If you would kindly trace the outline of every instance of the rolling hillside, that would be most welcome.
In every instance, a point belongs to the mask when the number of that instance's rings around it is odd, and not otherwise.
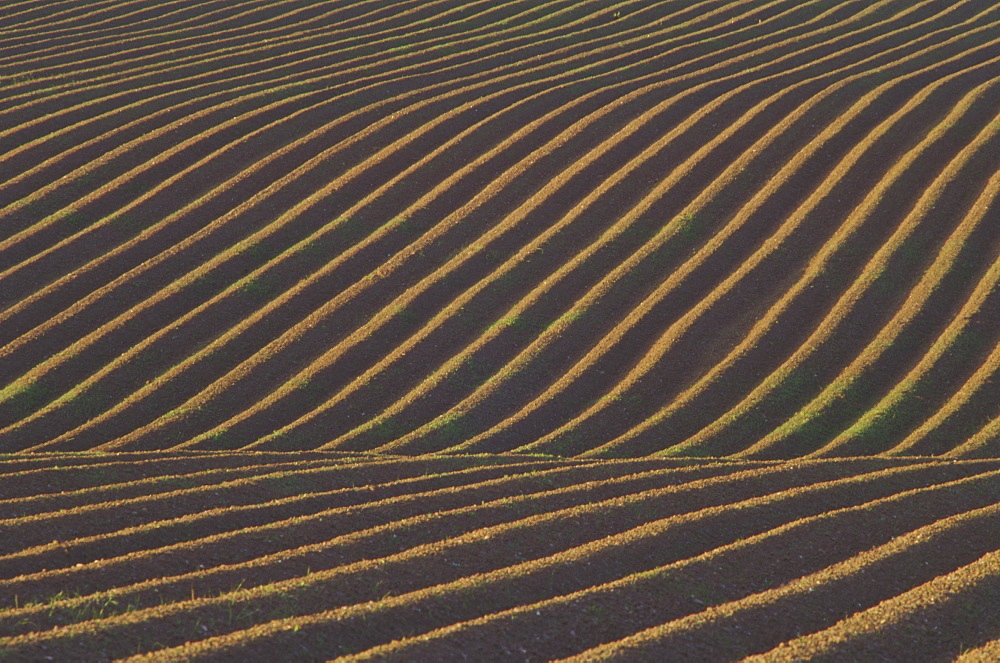
[[[11,451],[220,449],[528,453],[594,457],[733,456],[762,459],[883,454],[992,457],[1000,450],[998,251],[1000,8],[988,0],[553,2],[171,2],[7,2],[0,27],[0,449]]]
[[[989,0],[12,0],[0,5],[0,661],[552,660],[717,661],[996,661],[1000,656],[1000,137],[1000,3]]]

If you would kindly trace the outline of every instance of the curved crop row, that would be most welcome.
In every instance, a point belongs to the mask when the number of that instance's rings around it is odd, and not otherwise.
[[[997,224],[999,7],[983,0],[743,0],[427,2],[261,0],[232,3],[14,2],[0,20],[0,449],[7,451],[304,450],[393,453],[541,452],[565,457],[921,455],[992,457],[999,450],[1000,410],[994,387],[998,361]]]

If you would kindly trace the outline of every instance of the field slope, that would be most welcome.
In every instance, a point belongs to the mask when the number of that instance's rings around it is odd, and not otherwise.
[[[418,454],[431,452],[524,453],[611,458],[659,455],[766,459],[872,455],[994,457],[1000,450],[1000,271],[1000,136],[1000,7],[988,0],[776,0],[319,2],[276,0],[242,3],[21,1],[6,4],[0,25],[0,445],[4,451],[325,450]]]
[[[0,661],[865,660],[996,661],[1000,652],[1000,3],[985,0],[7,0],[0,9]]]

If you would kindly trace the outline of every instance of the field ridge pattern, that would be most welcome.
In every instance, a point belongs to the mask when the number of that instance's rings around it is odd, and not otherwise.
[[[1000,144],[1000,4],[987,0],[203,0],[10,0],[0,12],[0,661],[535,660],[915,660],[995,661],[1000,655]]]

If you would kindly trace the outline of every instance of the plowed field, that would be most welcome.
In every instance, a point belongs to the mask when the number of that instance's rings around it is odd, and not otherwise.
[[[29,2],[6,3],[0,29],[0,449],[37,451],[199,449],[528,452],[567,456],[634,457],[652,454],[762,458],[887,454],[992,457],[1000,450],[998,251],[1000,8],[990,0],[551,2],[300,2]]]
[[[192,453],[41,455],[0,461],[0,634],[2,660],[263,660],[314,660],[342,656],[373,660],[552,659],[721,660],[761,654],[767,659],[877,660],[919,650],[923,661],[946,660],[1000,638],[1000,460],[952,461],[863,458],[813,461],[569,460],[490,455],[412,457],[325,453]]]
[[[1000,653],[1000,171],[1000,3],[981,0],[7,0],[0,7],[0,454],[0,660],[210,659],[625,659],[906,660],[996,660]]]

